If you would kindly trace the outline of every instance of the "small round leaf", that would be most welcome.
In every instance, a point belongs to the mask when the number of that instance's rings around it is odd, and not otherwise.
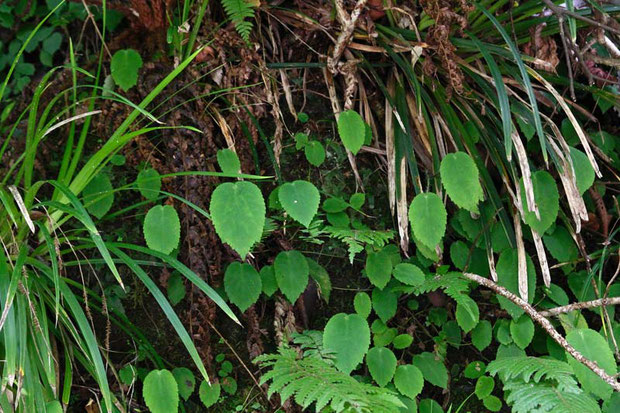
[[[124,50],[119,50],[112,56],[111,63],[111,74],[116,84],[124,91],[126,91],[137,84],[138,74],[138,70],[142,67],[143,63],[140,55],[135,49],[122,49]]]
[[[179,244],[180,236],[180,221],[176,211],[171,205],[158,205],[151,208],[146,215],[143,226],[144,236],[148,247],[154,250],[167,254],[171,253]]]
[[[397,360],[392,351],[384,347],[374,347],[367,352],[366,361],[370,373],[375,382],[380,386],[383,387],[391,380],[396,370]]]
[[[335,354],[335,364],[338,369],[347,374],[354,370],[358,364],[362,362],[369,348],[370,342],[370,330],[365,319],[357,314],[349,314],[339,313],[330,318],[324,329],[323,340],[324,349]]]
[[[278,193],[280,202],[286,212],[294,219],[308,228],[313,218],[317,213],[320,201],[320,195],[318,190],[311,182],[300,180],[283,184],[280,188]]]
[[[358,292],[354,298],[354,306],[356,313],[366,319],[370,315],[371,309],[371,300],[367,293],[363,292]]]
[[[206,381],[202,381],[202,382],[199,388],[199,396],[201,401],[206,407],[210,407],[214,405],[218,401],[221,392],[221,388],[219,383],[214,383],[210,385]]]
[[[162,184],[160,175],[157,170],[152,168],[148,168],[143,170],[139,172],[136,182],[139,191],[142,196],[148,200],[152,200],[156,199],[159,194],[160,189]]]
[[[422,392],[424,381],[422,372],[414,365],[401,365],[396,368],[394,376],[394,384],[400,393],[412,399]]]
[[[260,276],[256,270],[250,265],[246,263],[234,262],[227,267],[224,278],[224,285],[226,293],[231,302],[237,306],[243,312],[249,307],[257,301],[262,290],[262,285]]]
[[[427,247],[433,249],[439,244],[445,233],[447,218],[447,212],[440,197],[434,193],[423,193],[416,196],[411,203],[408,214],[414,236],[418,240]]]
[[[244,181],[220,184],[213,192],[210,205],[211,218],[216,231],[222,241],[228,244],[244,259],[253,245],[259,241],[263,232],[266,211],[265,204],[261,191],[255,184]]]
[[[366,129],[364,121],[358,113],[352,110],[346,110],[348,111],[341,112],[337,121],[338,131],[341,139],[345,147],[355,155],[356,155],[361,148],[364,142],[366,133]]]
[[[239,159],[237,155],[233,150],[227,148],[225,149],[218,150],[217,155],[217,161],[219,166],[223,173],[230,174],[237,174],[240,172],[241,166]]]
[[[167,370],[153,370],[145,377],[143,384],[143,395],[146,405],[152,413],[168,413],[177,411],[179,402],[179,395],[177,383],[172,373]]]
[[[305,289],[308,283],[309,273],[309,267],[306,258],[298,251],[292,250],[280,252],[276,257],[274,264],[275,276],[279,287],[282,292],[291,303],[295,303],[297,299]]]

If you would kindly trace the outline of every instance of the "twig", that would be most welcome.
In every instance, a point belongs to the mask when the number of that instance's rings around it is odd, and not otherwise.
[[[358,0],[349,18],[346,18],[346,14],[343,9],[341,2],[335,2],[338,14],[341,20],[347,20],[342,22],[343,28],[336,42],[336,45],[332,57],[328,58],[328,67],[331,72],[335,74],[337,71],[337,65],[355,29],[357,21],[361,13],[367,2],[367,0]]]
[[[503,287],[488,279],[472,273],[463,273],[464,277],[488,288],[513,302],[521,308],[536,322],[563,348],[573,357],[591,370],[612,387],[615,391],[620,392],[620,384],[615,378],[610,375],[595,362],[585,357],[566,340],[554,327],[551,323],[528,303]]]
[[[613,297],[611,298],[603,298],[589,301],[573,303],[568,305],[552,308],[552,309],[540,312],[539,314],[544,317],[548,317],[555,316],[566,313],[576,310],[586,309],[610,305],[616,305],[620,304],[620,297]]]
[[[560,7],[556,5],[550,0],[542,0],[552,12],[559,16],[562,15],[569,16],[574,18],[588,23],[595,26],[616,34],[620,34],[620,30],[614,28],[584,16],[580,14]]]

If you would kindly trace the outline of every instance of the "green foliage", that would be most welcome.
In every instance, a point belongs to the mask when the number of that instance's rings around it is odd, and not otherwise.
[[[305,289],[308,283],[310,269],[306,258],[298,251],[293,250],[281,252],[277,255],[273,265],[278,286],[287,299],[293,304]]]
[[[559,195],[556,183],[552,176],[547,171],[536,171],[531,177],[536,204],[541,218],[537,218],[535,212],[529,211],[526,201],[526,193],[522,178],[520,182],[522,206],[524,213],[523,219],[530,227],[541,235],[555,222],[559,209]]]
[[[372,290],[372,303],[374,311],[385,324],[396,314],[398,296],[388,287],[381,289],[377,287]]]
[[[487,371],[491,376],[498,375],[504,382],[504,391],[508,393],[506,401],[512,408],[514,412],[521,413],[544,411],[556,412],[577,411],[591,413],[600,413],[600,408],[595,401],[578,387],[571,367],[568,363],[552,359],[520,356],[522,357],[506,357],[492,361],[487,367]]]
[[[410,206],[408,216],[411,224],[413,235],[425,246],[432,249],[439,244],[445,233],[447,217],[447,213],[442,201],[435,193],[424,193],[416,196],[413,200]]]
[[[345,147],[355,155],[359,152],[363,144],[366,131],[365,123],[359,114],[353,110],[348,110],[340,113],[338,116],[337,123],[339,135]]]
[[[579,328],[568,332],[565,339],[578,351],[585,357],[590,360],[596,362],[598,366],[606,371],[609,375],[614,376],[617,371],[616,362],[612,352],[606,340],[600,334],[593,330],[585,328]],[[567,356],[568,362],[584,390],[589,392],[604,400],[608,399],[612,395],[613,389],[596,374],[571,356]]]
[[[249,182],[242,181],[240,182],[220,184],[213,192],[210,205],[210,211],[213,224],[217,233],[223,241],[228,244],[244,259],[254,244],[258,242],[261,238],[265,221],[266,209],[262,194],[256,185]]]
[[[365,269],[367,275],[371,283],[381,289],[385,288],[391,278],[392,268],[392,262],[389,255],[382,250],[377,252],[369,252],[367,255]]]
[[[478,170],[474,162],[469,155],[463,152],[455,152],[445,156],[441,163],[440,170],[441,178],[443,185],[451,199],[457,206],[464,208],[474,213],[478,213],[478,202],[483,201],[483,192],[480,183]]]
[[[394,384],[400,393],[412,399],[413,399],[422,391],[424,383],[423,375],[419,368],[413,365],[399,365],[396,369],[394,376]]]
[[[160,174],[156,170],[152,168],[148,168],[140,171],[137,177],[136,184],[139,191],[142,196],[148,200],[154,201],[158,196],[161,189],[161,179]]]
[[[226,293],[231,302],[237,306],[243,312],[258,300],[262,290],[261,278],[258,272],[249,264],[245,263],[233,262],[227,267],[224,278],[224,285]]]
[[[186,291],[184,283],[182,278],[179,274],[175,272],[170,277],[168,280],[167,290],[167,294],[171,304],[174,305],[178,304],[186,295]]]
[[[221,392],[221,387],[219,383],[214,383],[210,384],[203,380],[199,388],[199,397],[204,406],[208,408],[214,405],[219,400]]]
[[[365,245],[371,246],[375,248],[380,248],[387,244],[394,236],[394,231],[381,231],[366,229],[355,229],[327,226],[326,226],[323,231],[331,237],[340,240],[347,246],[350,262],[352,263],[356,255],[363,251]]]
[[[253,26],[253,22],[246,20],[254,18],[254,9],[251,2],[248,0],[222,0],[222,5],[229,19],[231,20],[240,36],[247,42],[249,42],[249,36]]]
[[[178,246],[180,238],[180,221],[176,210],[170,205],[158,205],[151,208],[145,216],[143,228],[144,237],[149,248],[169,255]]]
[[[392,351],[384,347],[375,347],[370,349],[366,355],[366,363],[370,373],[375,382],[381,387],[385,387],[392,379],[397,367],[397,359]]]
[[[434,385],[443,388],[447,388],[448,374],[446,367],[440,360],[437,360],[436,356],[428,352],[424,352],[414,356],[411,363],[418,368],[422,373],[425,380]]]
[[[179,393],[177,383],[172,373],[167,370],[153,370],[145,377],[143,385],[143,394],[144,400],[147,406],[152,413],[168,413],[177,411],[179,402]]]
[[[314,411],[318,413],[328,406],[336,412],[377,413],[391,413],[404,406],[391,391],[359,382],[347,374],[339,371],[318,358],[298,358],[294,350],[281,348],[278,354],[274,354],[259,356],[254,361],[264,368],[271,369],[261,376],[260,384],[270,382],[268,395],[279,393],[282,403],[291,397],[305,410],[315,403]]]
[[[356,368],[358,364],[362,362],[369,348],[370,342],[370,331],[366,320],[357,314],[348,314],[340,313],[331,317],[325,327],[323,337],[323,346],[325,350],[334,354],[335,358],[335,366],[344,373],[348,374]]]
[[[486,320],[481,320],[471,332],[472,344],[480,351],[482,351],[490,345],[492,340],[492,328],[490,322]]]
[[[278,286],[273,265],[269,265],[262,268],[259,273],[261,279],[262,291],[266,296],[270,297],[278,290]]]
[[[520,318],[511,320],[510,325],[510,332],[514,342],[518,346],[523,349],[524,349],[529,345],[532,340],[534,336],[534,325],[532,319],[527,315],[522,315]]]
[[[180,397],[184,400],[187,400],[194,391],[195,387],[195,378],[193,373],[188,369],[184,367],[177,367],[172,370],[172,374],[176,380]]]
[[[106,215],[113,205],[114,199],[113,187],[108,174],[102,173],[94,177],[84,189],[83,193],[84,199],[88,212],[99,219]]]
[[[412,286],[418,286],[422,284],[425,280],[425,276],[421,269],[413,264],[405,263],[400,263],[395,266],[392,275],[399,281],[405,284]]]
[[[236,153],[232,150],[227,148],[218,150],[217,155],[217,161],[219,166],[223,173],[230,174],[237,174],[241,171],[241,166],[240,161]]]
[[[137,84],[138,76],[138,70],[142,67],[143,63],[141,56],[135,49],[124,49],[122,50],[118,50],[112,57],[110,67],[112,77],[117,85],[125,92]]]
[[[308,181],[298,180],[296,181],[283,184],[279,189],[278,194],[279,200],[283,208],[291,217],[307,227],[317,213],[320,201],[320,195],[318,189]]]
[[[370,297],[367,293],[363,292],[358,292],[354,298],[354,308],[357,314],[366,319],[367,319],[370,314],[372,306]]]

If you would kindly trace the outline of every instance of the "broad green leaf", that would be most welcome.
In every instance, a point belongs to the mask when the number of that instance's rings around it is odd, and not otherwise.
[[[481,400],[490,395],[494,389],[495,383],[493,378],[488,376],[480,376],[477,380],[475,387],[475,393],[477,397]]]
[[[512,319],[510,323],[510,332],[512,337],[515,344],[521,348],[524,349],[530,344],[533,338],[534,334],[534,325],[530,317],[524,314],[517,319]]]
[[[185,285],[184,285],[182,277],[177,273],[175,271],[169,278],[167,282],[167,294],[170,302],[173,306],[177,304],[185,297],[186,293]]]
[[[317,167],[321,165],[325,160],[326,155],[325,150],[323,146],[319,141],[315,140],[311,140],[305,145],[304,150],[306,158],[309,163]]]
[[[363,193],[354,193],[350,198],[349,203],[352,208],[358,210],[360,210],[363,205],[364,205],[365,201],[365,194]]]
[[[358,314],[364,318],[367,319],[370,314],[371,310],[371,300],[367,293],[363,292],[358,292],[354,298],[354,308],[357,314]]]
[[[307,134],[302,132],[297,132],[293,137],[296,143],[296,149],[299,150],[303,148],[308,144],[309,140],[309,138]]]
[[[237,155],[233,150],[227,148],[225,149],[221,149],[217,151],[217,161],[219,166],[223,173],[230,174],[238,174],[241,169],[241,165],[239,159]]]
[[[576,148],[570,147],[570,154],[574,169],[577,187],[582,196],[592,185],[595,179],[595,172],[586,154]]]
[[[448,153],[441,162],[440,169],[441,178],[443,185],[451,200],[458,206],[478,214],[478,203],[483,200],[483,191],[479,179],[479,173],[475,163],[467,153],[464,152]]]
[[[195,379],[194,375],[190,369],[183,367],[173,368],[172,373],[177,383],[180,396],[186,401],[193,392],[195,388]]]
[[[366,363],[373,379],[379,386],[383,387],[390,382],[396,370],[397,360],[392,351],[384,347],[374,347],[369,350],[366,356]]]
[[[137,84],[138,72],[143,64],[140,54],[135,49],[123,49],[114,53],[111,60],[111,74],[116,84],[124,91],[126,91]]]
[[[236,381],[234,378],[230,377],[224,377],[221,382],[221,386],[222,390],[223,390],[230,395],[234,395],[237,391],[238,386]]]
[[[372,302],[373,308],[375,312],[384,323],[386,323],[396,314],[397,306],[397,296],[390,288],[380,289],[377,287],[375,287],[372,292]]]
[[[481,320],[471,332],[472,344],[480,351],[482,351],[489,346],[492,340],[492,328],[490,322],[486,320]]]
[[[153,370],[145,377],[143,385],[143,397],[147,406],[152,413],[166,413],[177,412],[179,401],[179,393],[176,381],[171,371],[165,370]]]
[[[435,400],[426,398],[420,401],[418,408],[418,412],[421,413],[444,413],[444,411],[441,407]]]
[[[298,251],[292,250],[280,252],[276,257],[274,264],[275,275],[279,288],[285,296],[291,303],[295,303],[297,299],[305,289],[307,287],[309,274],[309,267],[306,258]]]
[[[337,197],[333,197],[331,198],[327,198],[323,203],[322,208],[325,212],[330,213],[337,213],[346,210],[350,205],[341,198]]]
[[[222,241],[230,245],[243,259],[248,253],[254,244],[260,240],[263,232],[266,212],[265,203],[261,192],[255,184],[244,181],[220,184],[213,192],[210,205],[211,218],[216,231]]]
[[[573,261],[578,258],[578,250],[574,240],[568,231],[564,226],[557,225],[551,234],[545,234],[543,237],[543,241],[545,246],[552,256],[561,263]]]
[[[612,352],[606,340],[600,334],[593,330],[584,328],[585,329],[575,329],[569,332],[566,336],[567,341],[586,358],[597,363],[598,366],[612,376],[617,373],[617,366]],[[608,399],[612,395],[613,391],[611,386],[605,382],[597,375],[588,368],[567,354],[568,361],[584,390],[589,392],[604,400]]]
[[[393,275],[396,279],[404,284],[414,286],[418,286],[422,284],[425,280],[425,276],[421,269],[415,265],[407,263],[400,263],[395,266],[393,271]]]
[[[411,345],[413,341],[413,337],[409,334],[404,333],[406,334],[401,334],[397,336],[393,339],[392,343],[395,349],[403,349],[407,348]]]
[[[257,271],[250,264],[237,262],[233,262],[227,268],[224,277],[224,287],[230,301],[234,304],[243,312],[249,307],[257,301],[262,290],[261,278]]]
[[[447,388],[448,376],[447,369],[443,363],[435,358],[434,354],[428,352],[424,352],[413,357],[412,362],[422,373],[425,380],[434,385],[445,389]]]
[[[53,32],[50,36],[43,40],[42,45],[42,49],[46,52],[52,55],[59,49],[62,42],[62,35],[57,32]]]
[[[385,288],[391,277],[392,269],[392,262],[390,257],[384,250],[377,252],[369,252],[366,259],[366,265],[365,267],[366,273],[371,283],[381,289]]]
[[[506,249],[501,253],[497,263],[496,270],[498,277],[498,284],[504,287],[513,293],[518,295],[518,255],[516,249]],[[532,303],[534,298],[536,285],[536,275],[533,263],[529,256],[526,255],[528,282],[528,302]],[[497,297],[501,307],[507,311],[514,318],[520,317],[524,312],[521,308],[502,296]]]
[[[153,200],[157,198],[162,184],[160,175],[157,170],[152,168],[148,168],[143,170],[139,172],[136,182],[139,191],[142,196],[148,200]]]
[[[320,201],[320,195],[318,190],[311,182],[300,180],[286,183],[279,188],[278,194],[280,202],[286,212],[294,219],[308,228],[313,218],[317,213]]]
[[[471,379],[476,379],[484,375],[486,371],[486,367],[484,363],[480,361],[473,361],[467,365],[464,371],[464,377]]]
[[[278,286],[273,265],[268,265],[263,267],[262,267],[259,274],[261,279],[262,289],[263,293],[269,297],[270,297],[278,290]]]
[[[520,181],[520,187],[522,204],[522,208],[524,212],[524,221],[534,230],[541,235],[554,223],[558,214],[559,206],[559,193],[554,179],[547,171],[536,171],[531,175],[535,201],[539,211],[540,219],[537,218],[534,212],[529,211],[527,205],[525,189],[522,177]]]
[[[119,370],[119,377],[121,382],[127,386],[131,385],[137,377],[137,372],[136,368],[132,365],[127,365],[125,366]]]
[[[414,399],[422,391],[424,384],[424,380],[422,372],[415,365],[401,365],[396,368],[394,375],[394,384],[400,393],[410,398]]]
[[[351,151],[355,156],[361,148],[364,142],[366,131],[365,123],[359,114],[352,110],[347,110],[339,114],[337,121],[338,131],[341,139],[345,147]]]
[[[463,295],[457,301],[456,311],[455,313],[458,324],[465,333],[469,332],[471,330],[478,324],[479,318],[479,311],[478,306],[474,300],[467,296]]]
[[[88,212],[92,215],[100,219],[110,210],[114,201],[114,197],[113,188],[109,176],[103,172],[94,176],[87,186],[83,189],[84,203]]]
[[[180,238],[180,221],[176,210],[170,205],[158,205],[151,208],[146,215],[143,226],[144,237],[149,248],[166,254],[170,254],[178,246]]]
[[[416,196],[413,200],[410,206],[408,215],[411,223],[413,235],[423,244],[432,250],[439,244],[445,233],[447,217],[446,210],[439,196],[432,192],[430,193],[423,193]]]
[[[208,408],[214,405],[220,398],[221,388],[219,383],[212,383],[210,386],[208,382],[203,380],[199,388],[199,397],[204,406]]]
[[[499,412],[502,406],[502,402],[501,401],[498,397],[491,395],[489,395],[483,399],[483,403],[486,408],[492,412]]]
[[[363,359],[369,348],[370,342],[370,330],[365,319],[356,314],[349,314],[339,313],[330,318],[325,327],[323,337],[323,346],[325,350],[335,353],[335,365],[338,369],[347,374],[351,373]]]
[[[318,285],[320,293],[326,303],[329,303],[332,288],[330,276],[324,267],[319,264],[314,260],[306,257],[306,260],[308,264],[310,276]]]

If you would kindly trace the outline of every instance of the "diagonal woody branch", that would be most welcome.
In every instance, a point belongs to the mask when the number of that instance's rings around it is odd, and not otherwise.
[[[610,375],[595,362],[585,357],[566,340],[543,315],[537,311],[527,302],[503,287],[488,279],[472,273],[463,273],[464,277],[488,288],[508,299],[520,307],[536,322],[563,348],[573,357],[591,370],[612,387],[615,391],[620,392],[620,384],[615,378]]]
[[[552,309],[540,312],[539,314],[544,317],[556,316],[562,314],[577,310],[593,308],[611,305],[620,305],[620,297],[612,297],[610,298],[604,298],[588,301],[575,303],[564,306],[552,308]]]

